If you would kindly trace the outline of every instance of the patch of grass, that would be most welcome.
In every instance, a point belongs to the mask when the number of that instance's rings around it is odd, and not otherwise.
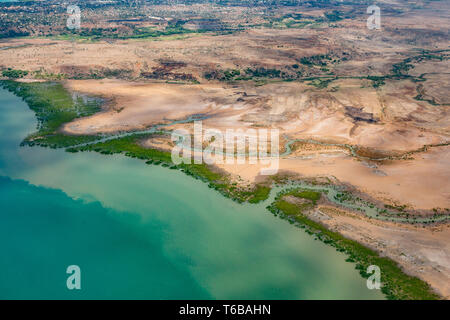
[[[139,28],[133,31],[133,35],[125,35],[117,36],[118,39],[134,39],[151,38],[165,36],[178,35],[190,33],[196,33],[202,31],[196,31],[185,29],[180,26],[172,26],[162,30],[158,30],[151,28],[143,27],[145,28]]]
[[[104,154],[114,154],[123,153],[127,156],[144,160],[151,160],[155,162],[158,161],[166,163],[172,163],[171,158],[171,154],[167,152],[160,151],[155,149],[150,149],[144,148],[137,143],[139,139],[144,138],[149,135],[142,134],[140,135],[136,134],[120,138],[88,145],[66,149],[70,152],[87,151],[95,151]]]
[[[247,201],[250,203],[258,203],[267,199],[269,196],[271,189],[271,188],[266,186],[258,185],[252,193],[250,199]]]
[[[321,224],[310,219],[302,213],[302,209],[294,204],[283,200],[283,194],[277,196],[277,200],[268,207],[271,212],[296,223],[301,227],[306,229],[306,232],[327,244],[334,246],[337,250],[345,253],[349,256],[347,261],[352,262],[356,262],[356,268],[365,279],[371,276],[365,272],[370,265],[376,265],[380,267],[381,271],[382,291],[388,299],[417,300],[432,300],[441,299],[438,295],[434,293],[428,284],[416,277],[410,276],[404,273],[396,262],[386,257],[382,257],[376,252],[355,241],[346,238],[340,234],[329,230]]]
[[[334,196],[334,199],[339,202],[341,203],[346,202],[352,202],[355,200],[353,196],[350,192],[344,191],[342,191]]]
[[[84,29],[73,31],[68,31],[58,35],[48,36],[51,38],[57,40],[69,40],[83,42],[95,42],[104,39],[118,39],[122,40],[131,39],[148,39],[172,36],[179,36],[187,34],[203,33],[206,30],[193,30],[185,29],[181,26],[172,25],[163,30],[158,30],[153,27],[142,27],[133,29],[132,33],[122,33],[115,28],[100,28]]]
[[[384,85],[385,85],[385,81],[386,77],[382,76],[368,76],[367,79],[372,81],[372,85],[374,88],[378,88]]]
[[[46,145],[54,147],[66,147],[73,144],[82,143],[98,139],[98,136],[71,136],[59,134],[56,132],[63,124],[71,121],[77,118],[92,115],[100,110],[100,100],[79,96],[73,96],[64,88],[62,84],[54,82],[41,82],[25,83],[8,80],[0,81],[0,86],[9,91],[22,98],[35,113],[38,122],[37,131],[26,138],[23,143]]]
[[[7,70],[3,70],[2,72],[2,76],[5,77],[12,79],[22,78],[27,75],[28,75],[28,71],[18,70],[16,70],[9,68]]]
[[[271,80],[286,81],[293,81],[301,76],[301,73],[298,71],[294,73],[290,70],[291,66],[283,67],[284,70],[269,68],[260,67],[252,68],[247,68],[242,70],[238,69],[216,70],[206,71],[203,75],[206,80],[233,81],[254,81],[255,83],[260,82],[266,82]],[[298,64],[297,67],[298,70]]]
[[[314,191],[310,190],[302,190],[297,189],[292,191],[291,191],[288,193],[287,194],[295,197],[309,200],[313,202],[313,204],[316,204],[319,199],[320,201],[321,195],[321,193],[319,192]]]
[[[308,84],[313,86],[319,89],[323,89],[328,87],[328,86],[332,81],[337,80],[337,78],[325,79],[317,78],[308,83]]]
[[[402,212],[405,212],[406,206],[407,205],[400,205],[402,206],[397,205],[393,205],[385,204],[384,207],[388,209],[395,210]]]
[[[327,62],[332,60],[330,56],[327,54],[325,55],[317,55],[306,57],[302,57],[299,62],[304,65],[311,66],[320,66],[324,67],[327,66]]]

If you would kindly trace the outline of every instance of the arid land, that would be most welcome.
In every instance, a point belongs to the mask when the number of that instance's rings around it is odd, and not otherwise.
[[[101,97],[105,100],[102,111],[91,116],[79,118],[62,126],[58,132],[68,135],[114,134],[125,131],[134,131],[200,114],[205,116],[203,127],[222,129],[280,129],[280,154],[284,153],[286,141],[299,140],[291,145],[293,151],[279,159],[279,174],[293,179],[328,178],[375,203],[401,208],[413,216],[449,215],[450,206],[450,43],[448,38],[450,5],[447,1],[417,1],[415,5],[407,5],[400,1],[381,1],[382,30],[367,30],[365,5],[355,1],[355,6],[328,7],[294,6],[268,10],[264,7],[233,6],[223,10],[216,5],[196,4],[189,6],[143,6],[141,14],[119,22],[112,8],[90,8],[81,29],[91,31],[95,27],[113,31],[105,38],[73,33],[27,31],[29,36],[0,39],[0,67],[3,71],[14,70],[25,71],[19,81],[61,81],[69,91]],[[450,298],[450,236],[449,221],[415,225],[377,220],[323,201],[306,213],[308,217],[345,236],[364,244],[399,263],[405,272],[425,280],[441,297]],[[216,164],[216,169],[225,171],[234,182],[244,187],[270,183],[270,178],[260,175],[261,165]],[[142,147],[169,151],[174,147],[169,135],[139,141]],[[167,34],[162,32],[181,19],[186,30],[202,31]],[[152,37],[132,37],[137,27],[163,31]],[[178,124],[165,128],[169,130],[184,128],[192,132],[192,124]],[[340,12],[339,19],[329,18],[334,9]],[[206,13],[216,20],[201,21]],[[62,12],[55,21],[64,21]],[[108,20],[101,12],[111,13]]]

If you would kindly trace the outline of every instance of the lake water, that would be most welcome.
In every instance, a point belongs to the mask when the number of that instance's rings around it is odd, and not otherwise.
[[[36,122],[33,113],[23,101],[7,91],[0,89],[0,272],[0,298],[75,299],[79,298],[146,299],[383,299],[382,293],[375,290],[369,290],[352,263],[345,262],[345,256],[283,220],[275,217],[265,209],[266,203],[256,205],[238,204],[225,198],[205,184],[179,172],[158,166],[148,166],[144,162],[119,155],[109,156],[93,153],[71,153],[39,147],[18,147],[24,137],[35,130]],[[66,286],[66,267],[77,264],[81,269],[81,290],[68,290]]]

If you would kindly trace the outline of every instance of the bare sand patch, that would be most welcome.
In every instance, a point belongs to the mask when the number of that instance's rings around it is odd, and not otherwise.
[[[109,100],[109,109],[87,118],[78,119],[64,126],[63,131],[70,134],[83,134],[106,133],[142,129],[158,123],[166,123],[171,120],[180,120],[192,115],[212,112],[216,110],[214,99],[224,98],[228,95],[232,95],[232,91],[214,85],[188,86],[160,83],[152,83],[148,84],[124,82],[115,80],[93,81],[67,81],[67,86],[72,90],[104,97]]]
[[[448,165],[450,153],[450,147],[435,148],[419,157],[416,161],[397,161],[387,164],[379,164],[375,167],[363,161],[359,161],[347,155],[340,153],[319,152],[297,155],[289,159],[284,158],[279,160],[279,172],[288,172],[309,178],[317,176],[331,176],[337,178],[340,182],[352,185],[361,191],[385,203],[395,203],[406,204],[416,209],[430,210],[434,208],[450,208],[450,170]],[[254,182],[261,178],[260,170],[268,165],[233,164],[235,165],[220,164],[219,167],[247,181]]]

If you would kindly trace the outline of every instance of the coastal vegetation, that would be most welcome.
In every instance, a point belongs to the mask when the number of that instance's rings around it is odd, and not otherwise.
[[[0,82],[1,87],[8,90],[23,99],[35,113],[38,122],[37,131],[26,138],[23,143],[55,147],[65,147],[76,144],[92,141],[100,137],[94,136],[67,136],[57,132],[62,125],[71,121],[76,118],[81,117],[88,116],[100,111],[101,100],[96,98],[91,98],[79,95],[72,95],[65,89],[61,83],[51,82],[36,82],[28,83],[6,80]]]
[[[321,193],[316,191],[306,190],[299,189],[295,189],[293,190],[288,192],[284,195],[291,195],[298,198],[306,199],[310,201],[315,205],[317,202],[321,197]]]
[[[22,78],[27,75],[28,75],[28,71],[20,70],[16,70],[9,68],[7,70],[3,70],[2,72],[2,76],[8,78],[13,79]]]
[[[171,152],[143,147],[139,142],[151,136],[151,134],[135,134],[107,141],[66,148],[68,152],[93,151],[105,154],[116,154],[121,153],[129,157],[145,160],[148,165],[161,165],[179,170],[190,176],[208,183],[209,187],[218,191],[227,197],[241,203],[247,201],[251,203],[258,203],[267,199],[269,195],[271,188],[263,185],[257,185],[253,188],[246,189],[233,184],[227,175],[214,169],[206,164],[188,164],[184,163],[176,165],[172,162]]]
[[[388,299],[417,300],[430,300],[441,299],[438,295],[434,293],[428,284],[416,277],[410,276],[404,273],[397,263],[389,258],[380,256],[377,252],[355,241],[349,239],[336,232],[329,230],[322,224],[311,219],[305,214],[306,210],[314,208],[318,199],[320,199],[320,193],[312,191],[296,190],[279,193],[273,203],[266,208],[274,214],[295,224],[317,239],[325,243],[334,247],[339,251],[348,255],[348,262],[356,263],[355,267],[360,273],[362,277],[367,278],[371,275],[366,273],[367,268],[371,265],[377,265],[383,271],[381,275],[382,288],[381,289]],[[297,197],[309,201],[301,204],[293,203],[286,200],[288,195]]]

